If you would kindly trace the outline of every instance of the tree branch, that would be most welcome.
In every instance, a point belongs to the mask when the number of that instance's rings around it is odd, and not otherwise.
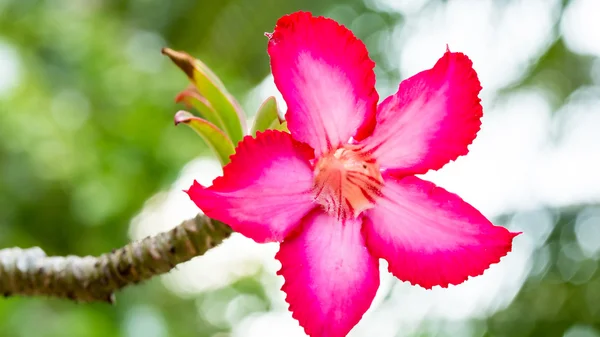
[[[0,250],[0,296],[45,296],[71,299],[80,302],[105,301],[103,302],[115,303],[114,292],[128,286],[168,272],[178,264],[199,256],[220,243],[232,233],[230,227],[222,223],[199,214],[193,219],[186,220],[172,230],[131,243],[121,248],[97,257],[61,256],[48,257],[42,249],[37,247],[27,249],[11,248]]]

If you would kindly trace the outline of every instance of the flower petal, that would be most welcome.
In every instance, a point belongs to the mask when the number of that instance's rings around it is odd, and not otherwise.
[[[503,227],[495,226],[478,211],[456,195],[419,178],[410,176],[399,180],[387,177],[376,207],[366,212],[364,231],[368,247],[375,256],[386,259],[389,263],[389,269],[398,279],[429,288],[438,285],[446,287],[450,284],[460,284],[471,276],[481,275],[491,264],[499,262],[512,248],[512,239],[520,233],[512,233]]]
[[[379,105],[377,113],[377,124],[371,137],[366,140],[364,150],[372,153],[381,166],[398,175],[408,175],[424,173],[430,169],[437,170],[449,162],[468,152],[467,146],[474,140],[481,124],[482,108],[478,95],[481,89],[480,82],[469,58],[461,53],[454,53],[447,51],[433,68],[417,74],[403,81],[400,85],[397,93],[387,98]]]
[[[379,284],[378,260],[368,252],[361,231],[362,220],[355,219],[347,220],[343,223],[320,211],[314,211],[303,220],[300,234],[284,241],[276,257],[282,263],[282,269],[277,273],[286,279],[282,289],[287,294],[286,300],[290,305],[290,310],[310,337],[344,337],[358,322],[371,304]]]
[[[372,131],[378,95],[375,89],[374,63],[370,60],[365,45],[353,35],[351,31],[331,19],[320,17],[313,17],[310,13],[299,12],[279,18],[273,34],[266,34],[269,38],[268,51],[271,58],[271,66],[276,86],[282,94],[288,106],[286,117],[291,132],[295,139],[311,145],[315,150],[317,156],[348,141],[353,136],[362,139]]]
[[[262,133],[258,132],[256,138],[246,136],[236,149],[236,154],[231,157],[231,163],[224,167],[224,175],[214,180],[213,185],[206,188],[195,182],[187,192],[190,197],[207,216],[230,225],[232,229],[258,242],[282,241],[298,224],[302,217],[315,207],[312,190],[313,184],[313,174],[309,161],[313,156],[312,149],[305,145],[296,141],[287,133],[278,131],[269,130]]]

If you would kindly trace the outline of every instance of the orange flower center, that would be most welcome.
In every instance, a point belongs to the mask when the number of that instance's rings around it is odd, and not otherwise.
[[[356,217],[363,211],[372,208],[377,197],[379,196],[383,181],[379,166],[375,161],[368,156],[356,150],[356,146],[346,145],[338,149],[330,152],[319,159],[315,166],[314,175],[315,175],[314,186],[317,202],[322,205],[326,212],[340,219]]]

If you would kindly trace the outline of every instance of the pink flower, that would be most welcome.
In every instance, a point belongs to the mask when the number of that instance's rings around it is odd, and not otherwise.
[[[517,234],[496,226],[458,196],[415,176],[439,168],[467,152],[479,129],[482,110],[478,96],[481,87],[471,62],[464,54],[447,51],[433,67],[401,82],[398,92],[377,105],[378,99],[372,62],[364,45],[349,30],[330,19],[299,12],[281,18],[269,38],[268,48],[274,79],[288,106],[286,116],[290,133],[270,131],[243,138],[222,177],[216,178],[211,187],[204,187],[195,182],[187,194],[206,215],[228,224],[236,231],[258,242],[282,242],[276,258],[283,264],[279,274],[285,278],[284,291],[294,317],[311,337],[341,337],[347,334],[370,306],[379,285],[378,259],[388,260],[390,272],[401,280],[427,288],[461,283],[471,276],[477,276],[511,250],[512,240]]]

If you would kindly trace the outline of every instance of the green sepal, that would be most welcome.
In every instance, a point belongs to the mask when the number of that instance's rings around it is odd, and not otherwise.
[[[250,132],[252,136],[255,136],[257,131],[264,131],[268,129],[273,129],[272,125],[276,122],[279,126],[279,118],[277,104],[275,97],[270,96],[262,103],[257,112],[254,121],[253,125]]]
[[[276,120],[272,122],[272,123],[269,127],[269,129],[277,130],[282,131],[289,133],[291,133],[290,132],[287,125],[287,121],[280,122],[279,120]]]
[[[225,130],[225,126],[222,118],[215,110],[207,99],[201,95],[193,85],[189,85],[191,86],[181,92],[176,96],[175,101],[177,103],[183,102],[188,108],[193,108],[199,112],[201,117],[205,119],[210,122],[216,126],[221,130]]]
[[[176,113],[174,117],[175,126],[181,123],[186,124],[202,137],[205,142],[217,156],[223,167],[230,162],[230,156],[235,153],[235,148],[231,140],[227,136],[226,134],[213,124],[206,120],[195,116],[188,112],[181,110]]]
[[[227,91],[221,80],[203,63],[184,52],[176,51],[169,48],[163,48],[162,52],[169,57],[179,68],[183,70],[197,90],[199,94],[209,102],[215,112],[220,116],[223,123],[223,130],[229,137],[233,143],[237,143],[242,140],[246,129],[245,115],[239,104]]]

